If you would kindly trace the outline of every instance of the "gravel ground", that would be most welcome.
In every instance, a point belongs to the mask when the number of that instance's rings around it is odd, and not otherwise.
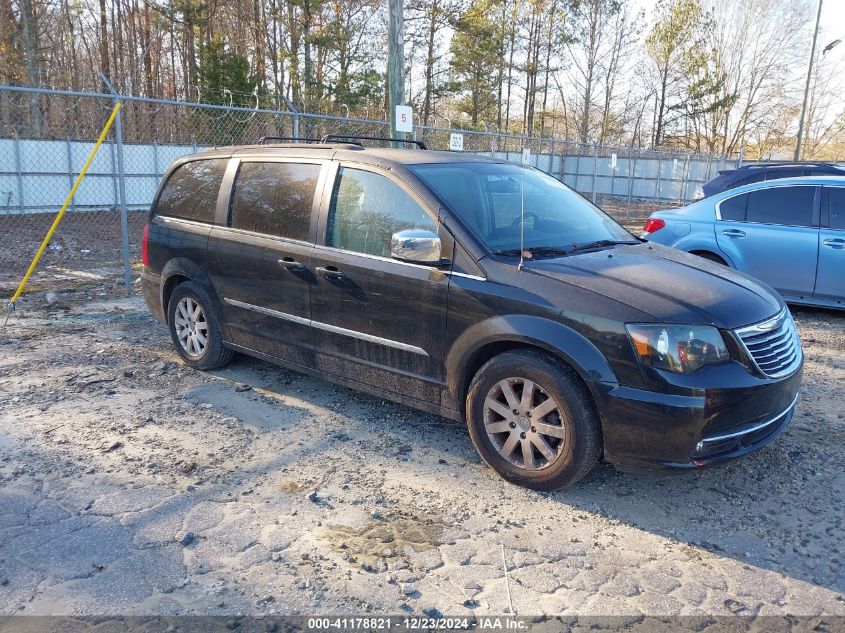
[[[845,615],[843,496],[845,489],[845,313],[795,309],[807,356],[805,386],[793,424],[777,441],[740,462],[709,471],[674,476],[622,474],[604,463],[571,490],[543,495],[506,484],[480,461],[463,426],[241,356],[226,369],[205,374],[180,365],[164,326],[150,318],[140,298],[120,298],[105,289],[85,297],[26,295],[0,339],[0,614],[281,614],[342,613],[635,615]]]

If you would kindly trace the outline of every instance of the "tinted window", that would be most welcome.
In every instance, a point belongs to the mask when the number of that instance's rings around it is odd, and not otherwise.
[[[308,240],[313,200],[321,165],[271,162],[245,162],[240,165],[233,190],[231,206],[231,226],[235,228],[304,241]]]
[[[829,217],[829,226],[834,229],[845,230],[845,188],[841,187],[831,187],[827,189],[828,193]]]
[[[745,217],[749,194],[743,194],[721,201],[719,209],[722,220],[744,221]]]
[[[801,169],[776,169],[772,170],[768,170],[767,173],[766,180],[772,180],[784,178],[799,177],[805,175],[805,171]]]
[[[219,189],[227,164],[227,159],[214,159],[193,161],[180,166],[169,178],[162,191],[157,204],[156,213],[179,218],[204,222],[213,222]]]
[[[813,204],[815,188],[810,186],[799,187],[777,187],[750,192],[747,211],[747,222],[800,226],[812,226]]]
[[[436,232],[436,224],[424,210],[399,186],[385,177],[374,173],[350,168],[341,168],[333,192],[329,219],[327,241],[328,245],[347,250],[381,256],[389,256],[392,233],[406,229],[418,228]]]
[[[753,175],[741,179],[729,186],[731,187],[737,187],[748,184],[764,181],[766,177],[766,173],[764,170],[760,170],[753,173]]]

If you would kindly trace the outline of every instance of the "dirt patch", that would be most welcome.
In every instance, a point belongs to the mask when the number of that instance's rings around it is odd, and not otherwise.
[[[347,552],[358,561],[374,566],[385,560],[413,552],[422,552],[436,548],[445,543],[444,536],[450,527],[442,523],[423,521],[412,519],[372,520],[363,529],[356,529],[346,526],[335,526],[327,528],[322,532],[323,538],[327,539],[338,552]]]

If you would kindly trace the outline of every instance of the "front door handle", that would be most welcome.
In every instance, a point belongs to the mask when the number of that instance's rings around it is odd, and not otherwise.
[[[330,280],[335,280],[343,278],[345,276],[343,272],[339,270],[334,266],[330,265],[325,267],[316,267],[316,273],[325,279]]]
[[[823,240],[823,245],[830,248],[839,250],[840,249],[845,249],[845,239],[839,238],[834,238],[830,239]]]
[[[744,231],[737,229],[727,229],[723,231],[723,235],[730,238],[742,238],[746,237],[746,233]]]
[[[300,262],[295,260],[291,257],[285,257],[279,259],[277,263],[282,267],[289,271],[297,272],[305,270],[305,265]]]

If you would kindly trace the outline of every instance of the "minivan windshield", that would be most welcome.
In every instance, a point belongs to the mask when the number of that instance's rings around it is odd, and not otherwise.
[[[495,254],[518,256],[523,237],[525,249],[534,257],[556,256],[623,243],[638,243],[638,239],[576,192],[554,178],[536,170],[509,163],[470,162],[466,163],[422,164],[408,166]],[[524,217],[524,237],[521,222]]]

